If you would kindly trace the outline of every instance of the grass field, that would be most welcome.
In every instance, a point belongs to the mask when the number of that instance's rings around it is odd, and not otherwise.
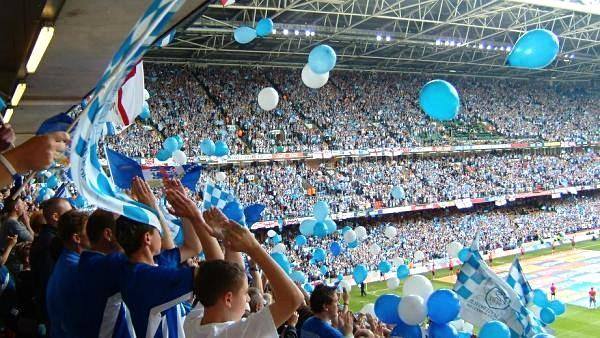
[[[577,338],[600,337],[600,308],[596,310],[590,310],[583,307],[572,305],[567,305],[567,312],[556,320],[550,327],[556,331],[556,337],[564,338]],[[402,283],[398,289],[394,290],[388,290],[384,281],[369,283],[367,287],[368,296],[360,297],[360,290],[356,287],[353,288],[351,294],[350,309],[353,311],[359,311],[366,303],[374,303],[378,296],[391,293],[401,295]],[[442,282],[437,280],[449,275],[449,270],[438,270],[435,277],[432,281],[434,288],[453,288],[452,284]],[[587,250],[600,250],[600,242],[596,241],[587,241],[578,243],[575,248]],[[522,262],[532,258],[538,257],[551,254],[551,249],[545,249],[529,253],[520,258]],[[494,259],[493,266],[505,264],[512,262],[513,256]],[[559,252],[572,249],[570,245],[564,245],[556,248],[556,252]],[[432,278],[432,274],[427,274],[427,278]]]

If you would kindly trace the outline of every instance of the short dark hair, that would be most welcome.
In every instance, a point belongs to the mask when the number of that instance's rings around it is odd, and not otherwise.
[[[101,209],[97,209],[89,217],[86,229],[87,235],[91,243],[96,243],[100,240],[105,229],[110,229],[115,233],[116,224],[114,216],[113,218],[113,213]]]
[[[116,232],[117,240],[124,251],[126,255],[130,255],[142,247],[142,239],[145,234],[154,230],[155,228],[148,224],[136,221],[125,216],[119,216],[116,221]]]
[[[88,217],[87,213],[75,210],[71,210],[62,215],[59,219],[58,226],[58,237],[64,242],[70,241],[74,234],[79,234],[83,233]]]
[[[244,270],[238,264],[222,260],[203,261],[199,265],[194,284],[194,290],[195,302],[199,302],[205,307],[213,306],[217,303],[218,299],[228,292],[236,292],[242,287],[243,281],[246,277]]]
[[[62,198],[54,197],[43,202],[40,206],[42,210],[45,219],[47,223],[50,218],[55,211],[56,213],[61,203],[69,203],[67,199]]]
[[[9,197],[4,200],[4,207],[2,211],[3,214],[7,214],[14,210],[14,209],[17,204],[17,202],[21,200],[20,196],[13,199]]]
[[[310,296],[310,306],[311,310],[314,314],[318,314],[324,310],[324,306],[331,303],[334,299],[336,291],[336,287],[331,287],[324,284],[318,284],[315,288]]]

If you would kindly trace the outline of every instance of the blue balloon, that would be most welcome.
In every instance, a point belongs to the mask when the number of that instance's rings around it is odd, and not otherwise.
[[[224,141],[220,140],[216,142],[215,143],[215,148],[214,155],[220,157],[229,155],[229,149],[227,145]]]
[[[397,269],[397,277],[400,279],[404,279],[408,277],[410,273],[410,270],[408,266],[404,264],[401,264]]]
[[[470,338],[472,337],[472,333],[470,332],[463,331],[459,331],[458,334],[458,338]]]
[[[337,280],[340,281],[342,281],[344,278],[343,274],[339,273],[337,276]]]
[[[303,235],[298,235],[295,240],[296,245],[300,247],[301,246],[305,245],[307,242],[307,238]]]
[[[330,245],[329,247],[330,251],[334,257],[339,256],[342,250],[342,249],[341,245],[336,241],[333,241]]]
[[[309,260],[309,264],[312,265],[316,265],[316,260],[315,262],[314,258],[312,258]]]
[[[323,238],[328,234],[326,225],[322,222],[319,221],[318,223],[317,221],[314,227],[314,236],[316,236],[320,238]]]
[[[328,218],[324,220],[324,224],[326,225],[327,233],[329,234],[333,234],[337,229],[337,224],[332,219]]]
[[[325,261],[326,256],[326,252],[322,248],[318,248],[313,251],[313,258],[316,262],[320,262]]]
[[[55,176],[57,175],[53,175],[49,177],[46,182],[46,187],[51,189],[55,189],[58,185],[58,178]]]
[[[548,307],[552,309],[557,317],[565,313],[566,309],[566,307],[564,303],[558,300],[553,300],[548,303]]]
[[[359,240],[355,240],[354,242],[348,244],[348,248],[350,249],[354,249],[354,248],[358,247],[359,242],[357,241]]]
[[[168,137],[163,143],[163,149],[164,149],[171,153],[177,150],[178,150],[178,143],[175,137]]]
[[[234,37],[235,41],[241,44],[246,44],[252,41],[257,37],[257,33],[256,30],[250,27],[244,26],[243,26],[236,28],[234,31]]]
[[[368,271],[366,267],[364,265],[360,264],[354,268],[353,275],[354,279],[357,284],[359,284],[365,281],[368,275]]]
[[[234,221],[244,226],[246,222],[244,213],[243,208],[237,200],[233,200],[235,201],[228,202],[222,210],[225,216],[227,216],[229,219]]]
[[[335,52],[330,46],[326,45],[319,45],[311,50],[309,55],[308,62],[309,66],[314,73],[319,74],[323,74],[328,72],[335,67],[337,57]]]
[[[313,213],[316,220],[320,221],[324,221],[329,214],[329,205],[324,201],[318,201],[313,207]]]
[[[291,267],[290,263],[288,259],[284,254],[279,252],[274,252],[276,253],[271,253],[271,258],[283,269],[285,273],[289,275],[291,272]]]
[[[183,138],[179,135],[175,135],[174,137],[177,142],[178,146],[177,149],[181,149],[183,147],[184,143],[184,142]]]
[[[151,117],[150,112],[149,106],[147,102],[145,100],[143,103],[141,114],[140,112],[139,116],[141,119],[146,120],[150,118]]]
[[[328,271],[328,270],[327,266],[323,265],[320,267],[320,271],[322,275],[326,275]]]
[[[556,317],[556,315],[553,310],[549,307],[544,307],[540,312],[540,318],[543,323],[547,325],[551,324],[555,321]]]
[[[309,283],[305,283],[303,286],[304,290],[309,293],[313,292],[314,291],[314,287],[313,285]]]
[[[215,154],[215,144],[212,140],[208,139],[203,139],[200,145],[200,148],[203,154],[207,156],[211,156]]]
[[[555,338],[555,336],[545,333],[539,333],[535,335],[534,334],[533,338]]]
[[[282,236],[279,234],[277,234],[271,238],[272,243],[275,244],[281,243],[282,239]]]
[[[73,205],[77,208],[83,208],[85,205],[85,199],[82,195],[78,195],[75,199]]]
[[[307,219],[307,220],[302,221],[299,228],[301,234],[305,236],[312,236],[314,233],[314,229],[316,221],[311,219]]]
[[[342,234],[350,230],[351,230],[353,229],[349,226],[345,226],[342,230]]]
[[[421,89],[419,97],[420,106],[427,115],[434,119],[444,121],[452,120],[458,112],[460,106],[460,102],[458,94],[455,88],[449,83],[443,80],[431,80]]]
[[[156,158],[157,160],[162,161],[167,161],[172,156],[172,152],[165,150],[167,149],[162,149],[157,153]]]
[[[393,187],[391,191],[391,194],[394,199],[401,200],[405,199],[405,192],[403,188],[401,187],[395,186],[397,187]]]
[[[497,320],[493,320],[488,322],[481,327],[478,337],[481,338],[510,338],[511,334],[509,329],[507,325]]]
[[[378,297],[375,302],[374,306],[374,310],[376,315],[382,323],[391,324],[395,324],[401,322],[401,320],[399,317],[397,309],[401,299],[399,296],[391,294],[385,294]]]
[[[438,324],[445,324],[456,319],[460,311],[460,301],[457,295],[454,291],[447,289],[438,289],[431,294],[427,301],[427,309],[429,318],[434,322]]]
[[[290,277],[293,281],[301,284],[306,283],[307,278],[303,272],[295,270],[290,274]]]
[[[540,289],[534,289],[533,303],[539,307],[542,308],[546,307],[548,304],[548,300],[546,292]]]
[[[409,325],[401,321],[394,327],[389,337],[415,338],[422,338],[422,333],[421,329],[419,325]]]
[[[465,262],[470,258],[471,253],[469,248],[465,247],[459,251],[458,256],[459,260],[464,263]]]
[[[390,270],[391,272],[391,265],[389,262],[385,261],[381,261],[378,266],[380,271],[383,273],[388,273]]]
[[[515,67],[533,69],[541,69],[551,64],[557,56],[559,51],[559,42],[557,36],[551,31],[543,29],[536,29],[526,33],[518,39],[507,59],[507,65]]]
[[[274,25],[273,21],[269,18],[262,18],[258,23],[256,27],[256,34],[261,37],[265,37],[271,35],[274,27]]]
[[[458,333],[456,329],[452,326],[446,323],[444,324],[431,323],[429,326],[429,338],[458,338]]]

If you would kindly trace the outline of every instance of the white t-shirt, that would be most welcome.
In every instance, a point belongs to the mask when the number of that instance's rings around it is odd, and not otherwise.
[[[230,338],[278,338],[277,328],[275,326],[268,306],[256,313],[252,314],[246,318],[236,322],[233,321],[221,323],[216,323],[200,325],[204,314],[204,307],[199,303],[186,317],[184,324],[184,330],[186,338],[203,338],[207,337]]]

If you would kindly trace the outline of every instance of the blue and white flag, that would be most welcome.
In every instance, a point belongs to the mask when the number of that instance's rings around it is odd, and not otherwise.
[[[205,210],[214,207],[222,209],[226,206],[228,202],[232,202],[235,198],[234,195],[224,189],[220,186],[211,182],[207,182],[205,188],[203,195],[203,207]]]
[[[532,312],[528,310],[514,290],[488,267],[477,251],[476,242],[471,248],[472,252],[462,266],[453,290],[460,296],[461,304],[461,310],[460,315],[462,319],[479,327],[492,320],[497,320],[506,324],[510,329],[512,337],[532,337],[536,334],[545,331],[534,318]]]
[[[160,224],[157,212],[141,203],[135,201],[125,194],[118,191],[111,182],[100,164],[98,157],[98,144],[106,122],[110,121],[110,116],[115,98],[126,77],[141,59],[143,55],[152,45],[171,18],[186,0],[154,0],[136,24],[114,56],[91,95],[88,103],[82,113],[72,137],[72,146],[70,158],[73,182],[78,191],[92,204],[98,207],[156,227],[160,230]]]
[[[506,281],[513,289],[519,297],[525,306],[529,305],[533,297],[533,290],[524,275],[518,257],[515,257],[507,276]]]
[[[160,48],[165,47],[170,43],[171,43],[175,36],[176,31],[177,30],[173,29],[172,30],[156,42],[156,46]]]

